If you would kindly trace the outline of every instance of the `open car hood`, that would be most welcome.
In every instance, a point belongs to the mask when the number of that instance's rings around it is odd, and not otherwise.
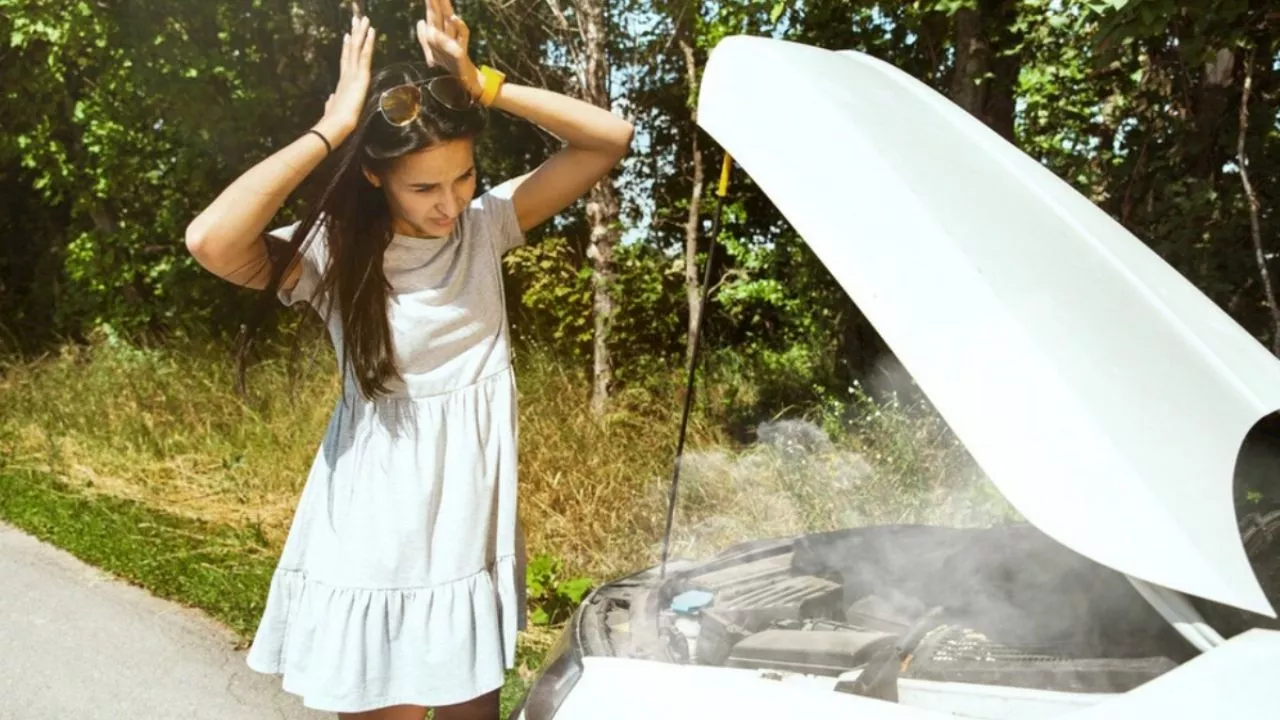
[[[783,41],[741,36],[724,39],[710,56],[699,93],[698,120],[768,195],[881,334],[991,479],[1021,514],[1054,539],[1101,564],[1151,583],[1274,617],[1240,542],[1232,495],[1233,469],[1245,435],[1256,422],[1280,407],[1280,362],[1147,246],[1063,181],[938,93],[884,62],[856,52],[835,52]]]

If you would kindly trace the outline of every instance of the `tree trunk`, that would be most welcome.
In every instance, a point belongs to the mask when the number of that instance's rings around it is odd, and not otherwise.
[[[1014,27],[1017,20],[1018,2],[1000,2],[986,21],[986,31],[995,35],[998,39],[989,67],[991,73],[982,118],[987,125],[1011,142],[1015,142],[1015,128],[1016,90],[1021,67],[1021,59],[1018,54],[1010,51],[1022,41]]]
[[[1184,82],[1188,83],[1191,127],[1183,141],[1186,145],[1190,174],[1193,178],[1202,179],[1216,190],[1224,162],[1234,155],[1230,146],[1230,130],[1232,93],[1230,87],[1233,81],[1236,62],[1235,53],[1229,49],[1221,49],[1215,53],[1213,61],[1205,66],[1201,73],[1184,75]],[[1172,67],[1177,68],[1183,64],[1179,62]]]
[[[1014,140],[1015,87],[1020,69],[1020,59],[1007,51],[1016,46],[1018,39],[1013,28],[1017,17],[1017,2],[1013,0],[979,0],[976,7],[959,9],[955,15],[955,63],[951,86],[951,99],[1008,140]]]
[[[610,393],[612,381],[612,360],[608,344],[615,310],[612,294],[612,287],[615,277],[613,258],[615,239],[612,224],[618,213],[617,201],[613,187],[605,180],[593,187],[588,194],[587,215],[590,228],[590,243],[588,254],[592,262],[593,309],[594,317],[593,386],[591,409],[596,416],[603,415]]]
[[[697,264],[697,257],[701,200],[705,176],[697,126],[692,124],[692,154],[693,174],[689,205],[685,228],[685,284],[689,313],[686,355],[687,362],[693,362],[695,338],[702,309],[701,300],[701,285]],[[680,42],[685,62],[687,89],[692,100],[697,84],[697,69],[693,47],[687,36],[682,36]]]
[[[1260,213],[1260,203],[1250,180],[1246,150],[1246,143],[1248,131],[1248,108],[1252,87],[1252,74],[1253,58],[1250,54],[1245,66],[1243,86],[1238,117],[1237,153],[1236,158],[1248,206],[1252,244],[1255,252],[1255,257],[1263,287],[1265,301],[1272,320],[1272,349],[1274,354],[1280,355],[1280,306],[1277,301],[1268,267],[1267,257],[1262,240],[1259,217]]]
[[[597,417],[603,415],[609,396],[612,380],[612,362],[609,345],[612,322],[615,310],[612,292],[614,278],[613,251],[617,239],[616,222],[619,211],[619,203],[611,178],[606,177],[594,186],[588,194],[587,215],[590,231],[588,255],[592,263],[594,330],[592,411]],[[583,41],[583,99],[599,107],[612,109],[608,88],[609,69],[605,31],[607,0],[577,0],[578,22]]]
[[[977,8],[962,8],[955,13],[955,63],[951,86],[951,100],[976,117],[980,117],[983,109],[985,84],[983,79],[988,67],[991,49],[989,39],[983,32],[982,6],[986,3],[980,2]]]

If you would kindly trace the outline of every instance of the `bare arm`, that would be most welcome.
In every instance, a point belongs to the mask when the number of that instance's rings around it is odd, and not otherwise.
[[[526,231],[560,212],[584,194],[613,168],[628,151],[634,132],[632,124],[603,108],[552,91],[505,83],[491,106],[537,124],[565,141],[566,146],[531,173],[515,179],[512,199],[522,232]],[[468,56],[469,29],[454,12],[450,0],[426,0],[426,18],[418,23],[418,38],[428,63],[443,65],[478,97],[484,80]]]
[[[196,260],[209,271],[235,284],[260,289],[267,286],[269,257],[261,236],[289,196],[326,156],[328,150],[320,139],[308,133],[257,164],[236,179],[188,225],[185,236],[186,246]],[[325,116],[315,127],[335,148],[353,131],[367,92],[375,34],[367,18],[353,18],[352,31],[344,39],[340,79],[336,90],[327,103]],[[295,263],[282,282],[282,288],[293,288],[301,271],[301,265]]]
[[[526,231],[555,215],[574,202],[611,171],[628,151],[633,135],[632,124],[606,110],[589,103],[546,90],[505,83],[493,106],[533,122],[564,140],[566,145],[532,172],[517,179],[512,198],[522,231]]]

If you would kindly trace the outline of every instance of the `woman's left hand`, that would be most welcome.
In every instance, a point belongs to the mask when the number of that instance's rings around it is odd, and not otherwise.
[[[426,17],[417,23],[417,36],[428,65],[443,67],[458,79],[473,96],[478,98],[483,90],[483,84],[478,71],[468,55],[469,30],[461,18],[454,13],[450,0],[425,0]]]

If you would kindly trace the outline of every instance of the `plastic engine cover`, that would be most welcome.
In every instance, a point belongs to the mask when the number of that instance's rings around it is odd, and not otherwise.
[[[810,576],[798,576],[761,584],[744,590],[724,592],[717,596],[714,608],[726,619],[750,631],[758,630],[778,621],[811,618],[843,619],[843,593],[839,584],[823,578]]]
[[[833,677],[863,665],[875,650],[893,642],[894,636],[885,633],[842,630],[785,630],[775,629],[761,632],[746,638],[734,646],[726,664],[730,667],[779,670],[789,672]]]

